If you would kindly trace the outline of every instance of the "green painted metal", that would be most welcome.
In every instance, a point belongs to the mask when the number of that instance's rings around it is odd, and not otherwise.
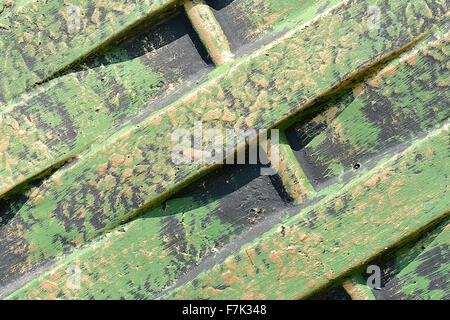
[[[109,0],[98,2],[83,0],[70,1],[70,5],[60,1],[55,0],[37,3],[33,1],[5,1],[12,4],[5,6],[0,14],[0,48],[3,54],[0,59],[2,70],[0,101],[3,104],[23,93],[32,86],[47,80],[52,76],[122,36],[139,23],[153,18],[168,8],[176,5],[180,1],[172,0],[124,1]],[[78,27],[77,14],[80,14]]]
[[[190,283],[174,291],[183,295],[168,296],[179,298],[291,298],[306,295],[352,269],[362,265],[374,255],[414,234],[422,228],[446,215],[446,203],[439,200],[445,195],[445,188],[435,189],[436,184],[426,183],[428,179],[436,179],[436,172],[441,172],[448,162],[434,163],[435,158],[443,159],[446,149],[444,143],[448,135],[448,125],[431,133],[427,138],[417,141],[405,152],[379,165],[377,169],[359,178],[339,193],[330,195],[330,199],[324,199],[310,209],[278,226],[259,239],[244,246],[238,256],[232,255],[209,271],[198,276],[195,286]],[[198,209],[188,209],[189,199],[167,203],[167,210],[159,209],[159,216],[176,214],[185,234],[179,234],[190,242],[190,249],[183,253],[164,245],[164,236],[169,240],[173,235],[162,235],[164,218],[157,218],[158,211],[153,211],[141,219],[134,220],[122,230],[116,230],[97,242],[66,259],[44,276],[30,283],[10,298],[115,298],[152,297],[151,293],[161,291],[181,270],[171,266],[178,266],[178,255],[184,254],[188,258],[200,258],[208,253],[199,251],[205,246],[213,251],[214,237],[222,233],[231,233],[230,227],[210,220],[208,229],[202,228],[202,221],[215,206],[214,202]],[[72,290],[66,287],[68,276],[67,270],[69,265],[77,265],[81,269],[83,290]],[[424,185],[419,201],[410,203],[410,193],[418,188],[417,184]],[[425,156],[425,161],[419,164],[415,160],[418,154]],[[397,180],[396,170],[403,170],[402,181]],[[326,213],[336,207],[338,214]],[[377,202],[367,202],[368,198],[378,198]],[[422,219],[409,212],[420,212]],[[408,209],[400,205],[402,201],[408,203]],[[424,170],[419,173],[415,169],[419,166]],[[351,199],[345,205],[341,199]],[[389,196],[395,192],[396,198]],[[311,219],[315,219],[314,224],[310,224]]]
[[[344,275],[350,270],[364,264],[374,255],[447,215],[448,201],[442,202],[441,198],[446,197],[445,176],[437,184],[431,183],[448,164],[448,161],[436,163],[434,156],[444,160],[447,153],[448,123],[445,127],[429,134],[428,138],[418,141],[403,153],[398,155],[366,176],[346,186],[342,191],[323,201],[273,229],[262,237],[244,246],[238,254],[229,257],[226,261],[203,273],[194,280],[173,290],[165,298],[212,299],[237,299],[241,298],[258,299],[289,299],[306,297],[330,281]],[[421,193],[416,202],[410,202],[410,194],[420,187]],[[419,154],[430,156],[420,164],[414,160]],[[395,173],[398,169],[403,172],[400,181]],[[424,170],[419,173],[412,172],[417,166]],[[416,219],[418,213],[426,219]],[[409,205],[407,210],[402,206],[405,202]],[[336,210],[337,214],[331,213],[331,209]],[[391,196],[395,192],[395,199]]]
[[[376,300],[376,299],[371,289],[367,284],[363,277],[361,275],[357,275],[348,279],[343,282],[343,286],[347,292],[351,297],[354,300]]]
[[[210,73],[208,81],[158,111],[153,105],[162,94],[181,81],[166,78],[139,59],[131,59],[117,47],[112,47],[107,55],[112,61],[123,54],[119,62],[91,70],[61,76],[22,94],[31,85],[47,78],[110,42],[114,33],[124,34],[143,19],[153,18],[177,1],[147,1],[130,15],[116,12],[113,5],[105,9],[119,15],[118,22],[106,28],[120,28],[113,33],[101,32],[102,26],[90,21],[97,31],[95,40],[80,34],[81,47],[69,47],[50,59],[46,50],[38,50],[47,63],[37,64],[12,87],[10,82],[0,114],[0,199],[13,200],[17,191],[28,197],[22,206],[12,203],[8,209],[14,216],[0,231],[0,257],[3,282],[33,273],[36,278],[15,290],[8,298],[110,298],[305,298],[336,281],[340,281],[385,250],[411,238],[447,215],[448,202],[446,169],[448,165],[448,34],[447,7],[444,1],[306,1],[299,6],[296,1],[274,1],[244,0],[231,9],[240,12],[239,6],[253,3],[258,10],[249,15],[254,33],[246,35],[253,41],[272,34],[273,41],[252,53],[243,55]],[[306,155],[317,162],[324,173],[319,183],[313,182],[282,132],[280,176],[286,190],[302,206],[286,210],[271,228],[253,239],[237,242],[248,231],[238,224],[250,218],[245,216],[235,221],[226,221],[213,214],[224,207],[222,199],[206,195],[201,201],[190,197],[176,198],[160,204],[182,188],[214,169],[219,165],[176,165],[169,159],[175,143],[169,134],[180,127],[193,132],[195,123],[202,121],[204,130],[285,128],[300,120],[322,100],[326,110],[308,121],[303,134],[311,134],[313,125],[326,124],[326,128],[305,146]],[[380,30],[368,30],[367,8],[376,4],[382,13]],[[390,118],[381,124],[370,117],[375,101],[382,101]],[[67,287],[70,266],[77,266],[81,272],[82,291]],[[419,297],[443,298],[444,292],[426,293],[427,279],[419,283]],[[352,172],[353,159],[372,160],[372,165]],[[415,262],[406,267],[400,277],[406,282],[414,276]],[[36,178],[48,175],[51,170],[56,171],[35,188],[27,186]],[[30,20],[37,19],[33,4],[24,1]],[[218,254],[235,241],[238,250],[223,256]],[[211,256],[223,257],[211,267],[202,267]],[[0,38],[0,46],[23,34],[19,30],[10,38]],[[184,281],[187,272],[201,266],[201,272]],[[113,91],[103,85],[105,80],[118,86]],[[6,67],[23,68],[22,64],[4,63]],[[253,219],[264,212],[255,207]],[[48,12],[59,6],[50,1]],[[441,247],[448,242],[448,238],[439,238]],[[5,10],[0,19],[9,18]],[[448,270],[445,263],[439,273]]]
[[[291,147],[288,142],[284,133],[281,133],[279,139],[279,156],[278,173],[282,181],[286,191],[294,200],[296,204],[301,204],[307,197],[312,195],[315,191],[308,178],[303,171],[300,165],[296,159]],[[273,166],[275,159],[271,161]]]
[[[266,1],[262,0],[243,0],[231,2],[227,11],[237,20],[235,22],[239,28],[235,31],[242,33],[243,41],[253,42],[261,40],[267,35],[271,36],[282,33],[305,24],[339,4],[345,2],[341,0],[306,0],[302,1],[294,0],[285,0],[281,1],[271,0]]]
[[[368,263],[368,265],[377,266],[383,269],[383,281],[388,283],[381,283],[384,289],[367,291],[367,282],[360,276],[367,273],[367,266],[356,271],[350,278],[356,283],[356,293],[361,289],[368,294],[360,297],[364,299],[367,298],[372,299],[375,293],[378,299],[448,299],[448,250],[448,224],[450,219],[447,214],[447,217],[435,227],[420,233],[412,239],[402,243]]]
[[[448,262],[449,228],[448,223],[442,232],[410,263],[403,268],[396,277],[396,288],[399,294],[403,295],[407,299],[425,299],[427,300],[448,299],[448,291],[439,288],[435,283],[442,281],[443,284],[448,286],[448,282],[449,267]]]

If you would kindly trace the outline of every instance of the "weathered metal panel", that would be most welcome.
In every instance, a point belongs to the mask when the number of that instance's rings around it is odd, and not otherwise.
[[[0,64],[2,68],[0,103],[4,103],[18,96],[33,85],[47,80],[52,76],[119,37],[138,24],[157,15],[180,2],[176,0],[120,1],[113,0],[99,1],[78,0],[70,2],[70,7],[64,2],[56,0],[42,2],[32,1],[5,1],[0,16],[0,48],[3,53],[0,58]],[[80,19],[76,20],[74,15],[79,9]]]
[[[123,18],[111,26],[92,22],[95,11],[92,3],[88,7],[89,25],[96,30],[93,40],[85,32],[77,36],[83,45],[67,48],[54,56],[37,49],[47,62],[27,70],[17,83],[8,68],[20,69],[24,66],[5,63],[5,76],[0,79],[11,88],[0,112],[0,213],[0,293],[11,298],[307,298],[330,285],[342,283],[353,298],[374,298],[358,274],[352,274],[387,249],[399,245],[446,218],[448,210],[448,8],[444,1],[304,1],[271,1],[247,0],[219,2],[187,1],[186,11],[205,48],[201,46],[184,14],[176,14],[176,27],[165,19],[141,39],[144,50],[135,48],[136,37],[115,45],[80,66],[26,92],[29,85],[42,80],[112,41],[111,34],[101,28],[119,28],[124,34],[146,17],[154,16],[178,1],[145,2],[131,14],[117,13],[114,5],[106,8]],[[194,133],[199,122],[206,129],[282,129],[279,174],[270,178],[256,173],[261,167],[218,169],[216,164],[177,165],[170,159],[175,144],[169,134],[180,127]],[[68,288],[69,269],[75,266],[81,271],[81,291]],[[368,28],[367,9],[374,4],[380,10],[380,28]],[[13,9],[16,15],[25,10],[21,20],[40,19],[31,2]],[[241,14],[251,22],[232,36],[233,26],[223,21]],[[445,290],[425,291],[425,280],[416,297],[445,298]],[[412,262],[398,275],[403,284],[410,281],[416,262]],[[443,251],[448,240],[444,233],[435,242]],[[446,273],[448,264],[444,263],[433,277]],[[254,11],[243,13],[242,5],[255,5]],[[207,52],[218,66],[213,72]],[[24,36],[19,30],[8,41]],[[201,183],[192,181],[208,173]],[[33,75],[44,66],[41,77]],[[52,1],[45,8],[53,13]]]

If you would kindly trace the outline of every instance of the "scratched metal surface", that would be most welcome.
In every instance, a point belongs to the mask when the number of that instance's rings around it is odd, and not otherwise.
[[[0,83],[7,87],[0,108],[0,295],[4,298],[118,299],[225,298],[313,298],[338,289],[344,280],[358,274],[385,250],[413,241],[426,231],[439,236],[413,259],[405,258],[394,265],[398,273],[375,298],[448,298],[448,285],[435,286],[437,277],[448,282],[448,235],[441,226],[447,219],[449,198],[448,193],[448,9],[446,1],[278,1],[238,0],[205,2],[215,17],[214,24],[205,24],[200,15],[184,14],[181,1],[147,1],[134,8],[78,3],[87,10],[86,29],[70,42],[60,29],[49,34],[45,49],[55,44],[68,49],[52,54],[30,43],[21,28],[0,28],[0,48],[9,48],[2,57],[4,68]],[[196,121],[202,121],[205,129],[283,129],[279,175],[262,177],[258,166],[230,166],[176,165],[169,160],[174,144],[168,135],[179,127],[192,131]],[[3,8],[0,20],[14,16],[27,21],[59,19],[52,13],[66,10],[63,4],[50,0],[45,6],[51,19],[40,17],[32,1],[19,1]],[[368,7],[376,4],[380,10],[380,29],[368,28]],[[74,289],[67,286],[74,265],[81,271],[81,289]],[[96,10],[104,11],[106,17],[131,11],[104,26],[105,19],[96,19]],[[30,47],[31,56],[43,57],[40,64],[19,52],[16,46]],[[117,40],[102,28],[117,29]],[[219,59],[230,50],[230,61]]]

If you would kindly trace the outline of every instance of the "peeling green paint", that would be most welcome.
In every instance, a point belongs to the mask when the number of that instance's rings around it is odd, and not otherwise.
[[[0,64],[3,76],[0,80],[0,103],[3,104],[22,93],[34,84],[42,82],[61,70],[90,54],[110,42],[119,38],[129,30],[140,23],[151,18],[178,3],[174,0],[128,1],[124,5],[123,1],[109,0],[98,3],[84,0],[71,1],[70,5],[80,8],[79,30],[71,31],[67,24],[78,17],[69,17],[68,4],[52,0],[37,4],[31,1],[21,2],[12,1],[12,5],[7,10],[8,14],[0,14],[0,25],[8,26],[0,30],[0,48],[3,53],[0,59]]]
[[[448,99],[447,47],[446,6],[438,1],[426,1],[424,6],[412,5],[407,1],[382,1],[376,2],[386,14],[381,17],[388,30],[368,31],[365,19],[368,6],[375,1],[342,1],[329,12],[303,16],[315,20],[302,27],[300,22],[281,37],[259,50],[211,73],[209,81],[160,111],[152,112],[146,103],[160,92],[152,86],[165,81],[159,74],[151,72],[139,59],[129,60],[92,71],[84,71],[80,80],[73,74],[56,79],[24,96],[30,101],[49,93],[57,93],[41,104],[26,103],[24,110],[39,114],[39,120],[17,111],[20,101],[8,102],[0,121],[0,137],[2,193],[68,158],[73,160],[27,193],[27,201],[0,231],[0,257],[9,263],[2,271],[3,281],[22,275],[46,262],[55,263],[50,270],[15,293],[9,298],[122,298],[153,298],[176,283],[188,267],[201,263],[206,255],[215,251],[215,241],[228,234],[230,242],[238,236],[232,224],[218,220],[211,212],[220,208],[218,199],[196,206],[192,199],[175,199],[158,208],[163,200],[214,167],[198,165],[175,166],[170,160],[172,145],[167,135],[176,128],[192,129],[195,122],[202,120],[207,128],[269,129],[310,106],[318,99],[333,95],[335,87],[349,88],[348,80],[370,75],[364,82],[353,86],[353,102],[339,101],[328,129],[307,144],[318,163],[327,169],[325,178],[338,178],[315,193],[310,187],[307,206],[293,215],[287,212],[281,230],[275,228],[260,238],[243,246],[237,260],[231,256],[191,282],[175,288],[162,297],[253,298],[282,298],[305,297],[365,262],[384,249],[406,239],[446,214],[446,176],[438,174],[446,167],[445,139],[448,135],[447,126],[429,131],[449,116],[444,105]],[[371,100],[391,102],[395,121],[408,117],[415,118],[414,127],[390,134],[392,145],[407,144],[401,151],[386,149],[386,125],[373,122],[365,111]],[[117,77],[123,82],[121,92],[134,102],[123,112],[130,120],[122,123],[121,113],[92,108],[94,100],[102,105],[102,79]],[[163,228],[170,223],[180,225],[189,243],[187,252],[167,245]],[[75,292],[66,287],[67,267],[74,263],[80,267],[88,290]],[[355,155],[380,155],[370,169],[364,168],[348,177],[348,160]],[[331,139],[332,144],[347,143],[351,157],[330,158],[325,147]],[[74,128],[73,140],[57,139],[58,127]],[[289,0],[278,7],[271,1],[266,4],[278,13],[295,3]],[[29,145],[36,147],[30,158],[35,162],[24,164]],[[73,96],[86,89],[84,105]],[[401,56],[381,68],[378,62],[392,59],[396,54]],[[48,113],[47,101],[59,112]],[[419,187],[421,194],[412,201],[411,196]],[[303,162],[292,159],[291,164],[305,166]],[[421,140],[416,136],[426,132],[429,136]],[[21,133],[30,140],[18,140]],[[80,87],[69,87],[79,81]],[[431,91],[423,82],[433,86]],[[124,54],[113,50],[111,54]]]

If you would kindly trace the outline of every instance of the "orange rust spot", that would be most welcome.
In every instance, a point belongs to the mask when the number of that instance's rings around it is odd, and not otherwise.
[[[48,292],[50,292],[56,290],[58,287],[57,283],[47,280],[41,280],[40,283],[40,287],[44,290]]]
[[[230,271],[226,271],[228,272],[223,273],[221,277],[225,282],[226,284],[231,285],[234,283],[240,282],[242,280],[239,278]]]

